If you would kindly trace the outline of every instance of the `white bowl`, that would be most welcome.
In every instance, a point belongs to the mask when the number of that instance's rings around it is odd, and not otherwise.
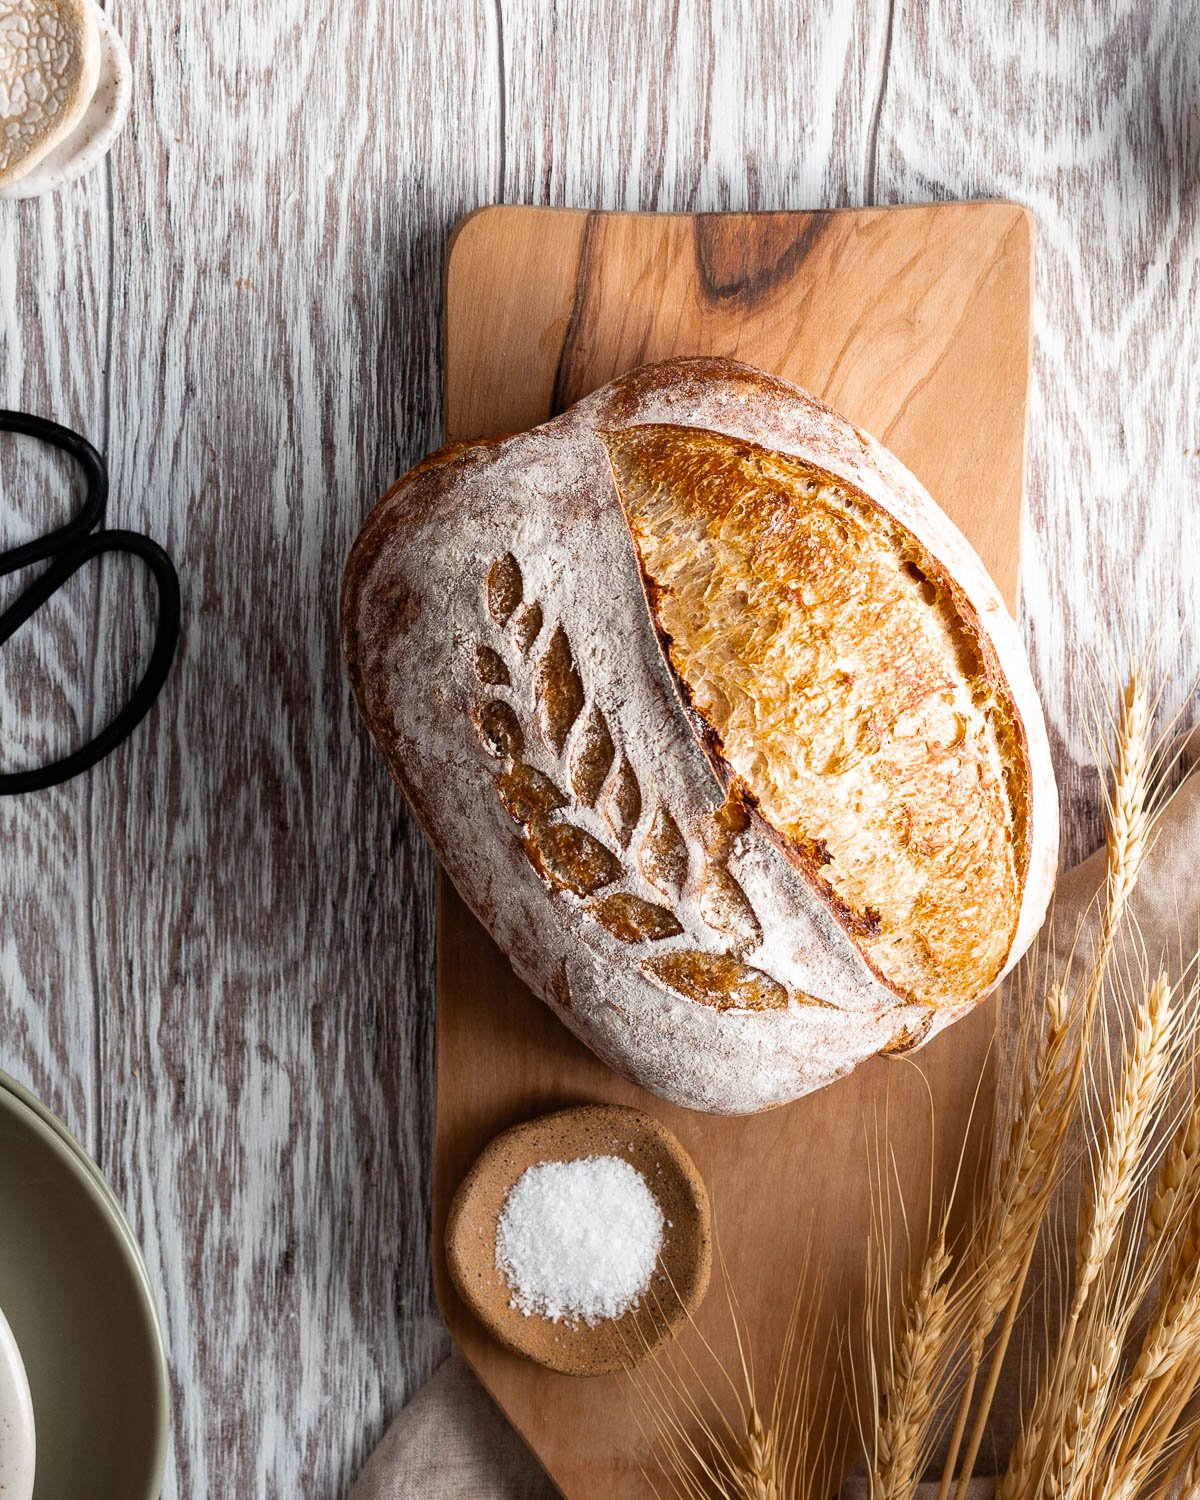
[[[7,1500],[31,1500],[34,1485],[35,1447],[34,1415],[29,1386],[22,1358],[8,1322],[0,1310],[0,1494]]]

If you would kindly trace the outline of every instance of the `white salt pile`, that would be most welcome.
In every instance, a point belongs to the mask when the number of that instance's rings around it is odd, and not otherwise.
[[[589,1326],[622,1316],[648,1289],[663,1239],[664,1217],[642,1174],[626,1161],[615,1156],[593,1156],[565,1162],[541,1162],[525,1170],[509,1192],[498,1221],[496,1263],[512,1290],[511,1304],[526,1315],[537,1314],[552,1320],[582,1321]]]

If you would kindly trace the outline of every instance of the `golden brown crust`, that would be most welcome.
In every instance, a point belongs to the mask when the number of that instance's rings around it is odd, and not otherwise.
[[[978,1002],[986,983],[950,1003],[910,984],[875,943],[895,914],[821,876],[841,851],[827,829],[781,821],[713,709],[659,644],[667,609],[646,582],[604,441],[630,429],[681,428],[721,436],[830,476],[871,516],[871,537],[890,516],[919,543],[905,587],[918,596],[925,581],[979,649],[970,672],[951,673],[1011,687],[1012,737],[992,747],[1007,770],[1014,871],[1024,888],[1005,963],[1019,957],[1043,914],[1054,862],[1054,790],[1043,726],[1017,634],[976,556],[907,471],[862,433],[796,388],[726,360],[676,360],[630,373],[544,426],[512,439],[452,446],[432,456],[388,492],[367,521],[347,565],[342,601],[343,642],[355,697],[387,763],[455,885],[529,984],[605,1061],[654,1092],[688,1107],[731,1113],[767,1108],[826,1084],[876,1052],[914,1047]],[[909,831],[912,848],[932,859],[919,818]]]
[[[752,808],[882,979],[904,997],[947,1006],[988,988],[1006,962],[1017,923],[1028,851],[1027,768],[1020,717],[979,626],[978,616],[928,548],[856,486],[809,462],[701,428],[637,425],[604,435],[659,637],[717,774]],[[963,921],[964,891],[968,891],[974,920]]]

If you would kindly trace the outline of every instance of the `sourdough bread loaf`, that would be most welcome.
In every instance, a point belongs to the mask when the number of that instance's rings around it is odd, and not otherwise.
[[[379,748],[454,883],[527,983],[579,1037],[617,1070],[675,1104],[720,1113],[756,1112],[825,1085],[871,1055],[912,1049],[978,1004],[1027,947],[1045,915],[1057,858],[1057,801],[1044,724],[1017,631],[976,553],[916,481],[885,449],[800,389],[731,360],[694,357],[636,369],[525,435],[445,448],[396,483],[368,518],[347,563],[342,604],[344,646],[355,696]]]

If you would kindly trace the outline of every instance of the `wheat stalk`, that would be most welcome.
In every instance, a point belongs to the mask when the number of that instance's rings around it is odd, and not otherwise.
[[[764,1430],[758,1411],[753,1408],[750,1415],[749,1431],[737,1475],[740,1496],[745,1500],[783,1500],[776,1464],[775,1444],[771,1435]]]
[[[1093,1168],[1083,1204],[1062,1321],[997,1493],[997,1500],[1135,1500],[1150,1493],[1163,1500],[1178,1480],[1186,1500],[1200,1500],[1197,1433],[1185,1413],[1200,1385],[1200,1096],[1182,1111],[1168,1143],[1160,1148],[1167,1102],[1192,1065],[1197,1008],[1179,1003],[1164,975],[1140,985],[1129,1011],[1114,1088],[1103,1100],[1093,1096],[1096,1021],[1125,918],[1151,839],[1152,703],[1141,674],[1133,672],[1122,698],[1107,815],[1105,875],[1096,942],[1078,966],[1073,951],[1033,1024],[1009,1125],[969,1254],[948,1247],[948,1206],[890,1331],[886,1356],[871,1356],[869,1399],[876,1416],[869,1439],[871,1500],[912,1500],[928,1455],[937,1406],[961,1360],[968,1373],[938,1500],[948,1497],[960,1446],[964,1454],[956,1499],[966,1493],[1035,1252],[1081,1118],[1102,1107],[1104,1125],[1090,1154]],[[738,1332],[739,1372],[723,1374],[731,1389],[740,1384],[736,1417],[710,1416],[691,1390],[660,1400],[656,1429],[675,1445],[664,1466],[672,1493],[684,1500],[824,1500],[830,1487],[803,1475],[797,1451],[816,1456],[820,1443],[804,1424],[809,1382],[788,1377],[803,1362],[794,1309],[770,1411],[755,1402],[753,1371]],[[993,1347],[977,1409],[973,1400],[990,1340]],[[879,1222],[881,1244],[892,1238]]]
[[[944,1359],[951,1312],[951,1289],[947,1276],[951,1263],[944,1223],[924,1259],[904,1319],[885,1392],[884,1419],[878,1434],[871,1500],[905,1500],[914,1493],[919,1479],[923,1443],[933,1412],[939,1366]]]
[[[1045,1370],[1030,1416],[1015,1446],[1001,1497],[1061,1493],[1075,1467],[1086,1469],[1093,1451],[1102,1445],[1103,1430],[1090,1420],[1102,1405],[1117,1366],[1118,1348],[1111,1309],[1084,1326],[1093,1290],[1102,1296],[1106,1285],[1119,1283],[1109,1264],[1138,1181],[1141,1157],[1156,1107],[1166,1087],[1175,1013],[1166,976],[1160,976],[1145,992],[1135,1015],[1131,1036],[1125,1045],[1119,1085],[1106,1132],[1099,1165],[1082,1215],[1076,1255],[1075,1283],[1064,1328]],[[1104,1328],[1099,1353],[1092,1353],[1085,1337],[1095,1328]],[[1079,1425],[1085,1413],[1090,1417],[1086,1430]],[[1077,1344],[1082,1324],[1085,1338]]]
[[[976,1274],[975,1293],[968,1303],[968,1369],[937,1500],[946,1500],[969,1412],[988,1334],[1006,1309],[1010,1311],[981,1402],[982,1420],[978,1420],[969,1440],[964,1472],[969,1478],[983,1435],[983,1429],[1017,1310],[1014,1290],[1023,1280],[1054,1181],[1072,1096],[1068,1084],[1071,1031],[1070,1014],[1065,987],[1054,983],[1048,995],[1031,1064],[1025,1070],[1006,1149],[1000,1161],[995,1187],[975,1253]]]
[[[1138,1271],[1140,1286],[1148,1292],[1158,1282],[1143,1329],[1138,1353],[1105,1425],[1103,1442],[1107,1442],[1120,1426],[1125,1428],[1124,1445],[1139,1439],[1160,1406],[1168,1383],[1180,1373],[1200,1338],[1200,1096],[1195,1093],[1165,1153],[1145,1215],[1145,1239]]]
[[[1138,1179],[1138,1168],[1151,1119],[1169,1078],[1167,1067],[1176,1012],[1172,1006],[1170,986],[1164,973],[1151,985],[1135,1015],[1132,1043],[1126,1046],[1119,1091],[1107,1130],[1099,1172],[1088,1197],[1078,1247],[1072,1317],[1074,1322],[1111,1251]]]
[[[999,1220],[990,1236],[991,1265],[980,1280],[987,1289],[980,1298],[969,1371],[937,1500],[946,1500],[987,1334],[996,1321],[1002,1287],[1009,1289],[1006,1315],[966,1451],[955,1500],[964,1499],[982,1441],[1041,1224],[1045,1214],[1089,1058],[1097,1008],[1114,949],[1120,923],[1144,861],[1151,826],[1150,775],[1153,754],[1151,702],[1141,673],[1135,668],[1123,693],[1114,760],[1112,793],[1107,800],[1106,877],[1099,938],[1078,997],[1074,1055],[1061,1091],[1054,1075],[1045,1078],[1047,1133],[1042,1141],[1045,1190],[1029,1200],[1030,1214],[1023,1222]],[[1040,1050],[1023,1097],[1028,1120],[1031,1095],[1042,1085],[1035,1081],[1039,1061],[1045,1066],[1045,1053]],[[1021,1153],[1010,1151],[1009,1171],[1013,1171]],[[1023,1434],[1013,1458],[1021,1468]],[[995,1212],[1004,1216],[1003,1195]]]
[[[1049,991],[1032,1066],[1027,1069],[982,1234],[977,1255],[981,1271],[980,1290],[970,1337],[981,1347],[986,1334],[1006,1307],[1028,1238],[1040,1222],[1047,1194],[1053,1184],[1056,1160],[1063,1134],[1069,1045],[1071,1040],[1070,1013],[1064,986],[1055,983]]]
[[[1161,1471],[1167,1460],[1172,1459],[1155,1494],[1160,1497],[1168,1494],[1193,1455],[1196,1427],[1179,1427],[1180,1418],[1194,1397],[1200,1376],[1200,1355],[1193,1351],[1168,1390],[1160,1389],[1153,1417],[1135,1434],[1131,1433],[1115,1454],[1108,1458],[1102,1477],[1107,1477],[1106,1495],[1135,1497],[1142,1494],[1155,1471]]]
[[[1149,1394],[1153,1385],[1161,1398],[1166,1382],[1172,1379],[1200,1343],[1200,1275],[1193,1259],[1181,1267],[1182,1274],[1174,1278],[1169,1271],[1164,1275],[1164,1284],[1135,1362],[1127,1378],[1107,1428],[1109,1434],[1136,1404],[1142,1403],[1140,1421],[1133,1425],[1133,1437],[1139,1436],[1149,1421],[1158,1402]]]

